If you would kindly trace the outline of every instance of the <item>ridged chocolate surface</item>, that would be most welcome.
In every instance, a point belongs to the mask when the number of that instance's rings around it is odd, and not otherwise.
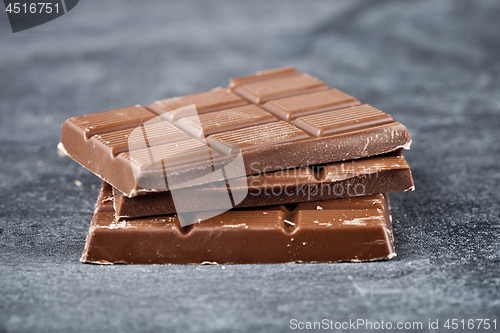
[[[322,82],[306,74],[298,73],[293,67],[266,71],[249,77],[237,79],[235,91],[240,90],[255,93],[256,103],[260,103],[262,98],[277,98],[263,106],[281,108],[281,113],[267,110],[256,104],[250,104],[230,90],[221,88],[202,93],[162,100],[145,107],[135,106],[88,115],[70,118],[63,123],[60,149],[88,169],[130,197],[143,193],[163,191],[167,189],[138,186],[138,174],[146,170],[150,180],[172,173],[182,174],[186,179],[204,172],[210,172],[230,162],[240,151],[244,159],[246,174],[367,157],[409,147],[411,139],[405,127],[395,121],[388,115],[368,105],[344,107],[359,101],[335,89],[330,89]],[[196,110],[200,114],[198,118],[192,115]],[[312,92],[319,87],[322,91]],[[190,149],[184,153],[180,149]]]
[[[244,106],[218,111],[202,114],[198,116],[185,117],[180,119],[179,122],[186,124],[185,128],[191,127],[203,132],[205,136],[217,133],[265,123],[274,122],[279,120],[273,115],[255,105],[246,105]]]
[[[320,137],[348,132],[377,126],[394,122],[393,118],[389,115],[369,105],[359,106],[314,114],[297,118],[294,122],[295,125],[308,133],[316,137]]]
[[[167,166],[188,163],[192,161],[196,161],[206,155],[205,158],[208,158],[209,148],[204,144],[198,140],[189,138],[185,140],[172,142],[166,144],[158,145],[136,150],[132,152],[127,152],[123,153],[123,156],[129,159],[137,165],[151,165],[161,167],[162,163],[160,162],[165,161],[163,165]]]
[[[259,71],[254,75],[235,78],[230,79],[230,88],[233,88],[244,83],[254,82],[259,81],[266,80],[270,78],[275,78],[292,74],[300,73],[293,67],[281,67],[281,68]]]
[[[248,193],[244,200],[235,207],[239,208],[333,199],[390,192],[413,190],[414,186],[409,166],[400,152],[399,152],[345,162],[340,162],[317,166],[290,169],[248,176],[245,183],[248,187]],[[128,198],[114,188],[114,206],[117,218],[134,218],[139,217],[172,214],[177,212],[170,191],[149,194]],[[224,186],[205,188],[196,187],[177,190],[177,195],[191,202],[204,202],[206,210],[217,210],[220,205],[219,199],[228,189]],[[243,191],[242,188],[232,187],[231,192]]]
[[[164,264],[240,263],[329,262],[389,259],[395,256],[388,208],[384,195],[378,195],[299,204],[294,207],[274,206],[258,209],[232,210],[182,229],[175,214],[149,218],[116,221],[110,199],[111,187],[107,184],[103,184],[88,234],[85,248],[81,260],[90,263]]]
[[[319,90],[328,89],[327,85],[321,81],[307,74],[298,73],[289,75],[276,77],[272,77],[268,79],[239,84],[237,87],[233,88],[233,92],[241,96],[252,103],[260,104],[270,100],[311,92]]]
[[[147,107],[157,114],[161,114],[170,111],[193,104],[195,104],[199,114],[243,105],[247,104],[246,101],[237,95],[224,88],[219,88],[205,92],[190,95],[171,98],[157,101]]]
[[[129,151],[131,149],[137,149],[164,144],[169,142],[186,140],[191,138],[188,134],[178,128],[167,122],[159,122],[145,125],[139,125],[143,128],[136,133],[147,133],[147,137],[145,139],[142,135],[135,140],[131,135],[136,127],[128,128],[122,130],[114,131],[96,135],[93,138],[111,149],[114,156],[118,155],[120,153]]]
[[[358,100],[351,96],[337,89],[329,89],[316,92],[309,93],[291,97],[279,99],[268,102],[263,105],[263,108],[274,114],[281,119],[288,121],[300,116],[337,109],[340,109],[360,104]]]
[[[95,135],[132,127],[136,127],[153,118],[156,116],[142,106],[132,106],[129,107],[96,113],[70,118],[67,121],[82,131],[87,139]]]
[[[308,139],[309,137],[306,133],[295,126],[283,121],[279,121],[266,124],[253,126],[245,128],[222,133],[214,134],[209,137],[209,144],[216,140],[222,144],[227,143],[238,145],[242,151],[267,146],[299,140]]]

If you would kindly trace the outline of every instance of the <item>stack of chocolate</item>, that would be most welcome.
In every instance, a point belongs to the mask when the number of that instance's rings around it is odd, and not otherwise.
[[[410,147],[411,139],[407,129],[387,114],[294,68],[288,67],[258,72],[254,75],[230,80],[230,87],[157,101],[147,106],[134,106],[71,118],[64,122],[59,149],[101,178],[103,181],[81,261],[91,263],[163,264],[326,262],[390,259],[395,256],[387,192],[414,190],[411,171],[401,151]]]

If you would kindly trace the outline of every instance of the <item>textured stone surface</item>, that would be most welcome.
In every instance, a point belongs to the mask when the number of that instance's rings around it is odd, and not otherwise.
[[[393,1],[307,2],[240,2],[81,1],[71,12],[50,23],[12,35],[5,14],[0,13],[0,252],[0,332],[105,331],[109,332],[152,331],[202,332],[221,331],[289,331],[289,320],[318,321],[326,318],[338,321],[361,318],[376,321],[423,321],[452,318],[500,318],[500,171],[498,164],[500,157],[500,39],[499,2],[431,1],[405,3]],[[56,155],[61,123],[68,117],[211,89],[217,85],[227,85],[227,79],[282,65],[292,65],[390,114],[407,126],[415,142],[406,156],[413,170],[417,192],[391,195],[397,257],[391,261],[370,263],[218,266],[102,266],[79,263],[100,180],[72,161]]]

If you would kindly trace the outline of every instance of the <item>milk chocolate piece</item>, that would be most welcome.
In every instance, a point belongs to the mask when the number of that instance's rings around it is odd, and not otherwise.
[[[299,73],[295,68],[288,66],[289,67],[284,67],[267,70],[259,71],[254,75],[230,79],[230,88],[234,88],[239,85],[246,83],[266,80],[270,78],[275,78]]]
[[[241,96],[250,102],[256,104],[261,104],[270,100],[281,98],[328,89],[329,87],[321,81],[307,74],[299,73],[295,73],[290,75],[268,78],[264,80],[249,82],[244,82],[231,89],[232,91]]]
[[[288,121],[300,116],[305,116],[311,114],[345,108],[361,104],[358,100],[347,94],[337,89],[328,89],[301,95],[279,99],[268,102],[263,105],[263,108],[274,114],[281,119]]]
[[[222,88],[217,88],[210,91],[190,95],[171,98],[157,101],[149,105],[148,108],[156,114],[162,114],[188,105],[195,104],[197,108],[198,114],[200,114],[240,106],[247,104],[245,100],[232,93],[226,89]]]
[[[295,126],[316,137],[322,137],[369,128],[394,122],[393,118],[389,115],[368,105],[361,105],[348,108],[308,115],[297,118],[293,123]]]
[[[229,264],[308,262],[370,261],[395,257],[388,204],[384,196],[380,194],[376,195],[298,204],[294,207],[272,206],[256,209],[232,210],[182,229],[175,214],[155,217],[119,221],[115,220],[110,186],[104,183],[91,224],[81,262],[107,264],[117,263],[136,264],[197,264],[208,263]]]
[[[288,67],[258,74],[252,77],[235,79],[233,92],[227,89],[220,88],[207,92],[159,101],[146,107],[136,106],[71,118],[64,122],[59,148],[78,162],[129,197],[150,192],[161,192],[169,189],[164,175],[175,174],[186,179],[201,179],[201,175],[207,174],[230,163],[241,153],[247,175],[263,172],[360,158],[382,154],[411,146],[411,138],[406,128],[388,115],[368,105],[348,106],[360,103],[356,99],[337,90],[330,89],[320,81]],[[194,103],[199,114],[199,123],[185,107]],[[257,103],[269,101],[262,106],[250,104],[235,93],[249,94],[246,98]]]
[[[248,192],[245,198],[236,207],[240,208],[332,199],[389,192],[413,190],[414,186],[409,166],[401,152],[344,162],[331,163],[324,165],[298,168],[247,176]],[[117,218],[132,218],[171,214],[176,212],[173,198],[170,191],[148,194],[129,198],[123,195],[119,190],[113,189],[115,213]],[[227,190],[224,182],[218,188],[215,183],[212,188],[201,187],[195,187],[177,190],[177,198],[183,196],[187,201],[200,203],[191,207],[199,209],[202,205],[207,210],[217,210],[220,205],[219,199]],[[245,190],[239,188],[231,187],[232,192]]]

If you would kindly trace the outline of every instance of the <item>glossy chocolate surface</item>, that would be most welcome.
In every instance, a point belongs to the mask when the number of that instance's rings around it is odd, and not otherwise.
[[[360,261],[389,259],[395,256],[389,210],[384,194],[314,202],[302,203],[292,206],[272,206],[250,209],[232,210],[182,229],[175,214],[155,217],[116,221],[114,216],[112,189],[110,185],[104,183],[98,199],[81,261],[89,263],[166,264],[237,263],[242,264],[261,263]]]
[[[331,163],[319,166],[290,169],[248,176],[246,182],[248,189],[248,194],[236,207],[250,207],[332,199],[391,192],[413,190],[414,186],[411,174],[410,168],[401,152],[397,152],[379,156],[371,157],[344,162]],[[113,188],[114,206],[117,218],[131,218],[170,214],[176,213],[175,205],[170,191],[154,193],[128,198],[119,191]],[[212,188],[194,187],[176,191],[178,196],[183,196],[188,202],[202,202],[206,210],[214,210],[219,205],[218,198],[227,191],[225,183],[218,187],[214,183]],[[245,190],[238,188],[231,188],[232,192]]]
[[[165,183],[164,174],[179,174],[188,179],[193,179],[229,164],[241,151],[246,175],[263,172],[367,157],[386,153],[411,146],[411,139],[407,129],[387,114],[352,97],[336,89],[332,89],[317,79],[289,68],[261,72],[253,76],[233,79],[231,89],[219,88],[206,92],[158,101],[146,107],[135,106],[71,118],[64,122],[59,149],[129,197],[150,192],[160,192],[168,190],[168,184],[158,188],[153,185],[159,179]],[[199,121],[192,114],[179,109],[193,104],[197,106]],[[135,129],[141,129],[145,134],[137,139],[133,134]]]

